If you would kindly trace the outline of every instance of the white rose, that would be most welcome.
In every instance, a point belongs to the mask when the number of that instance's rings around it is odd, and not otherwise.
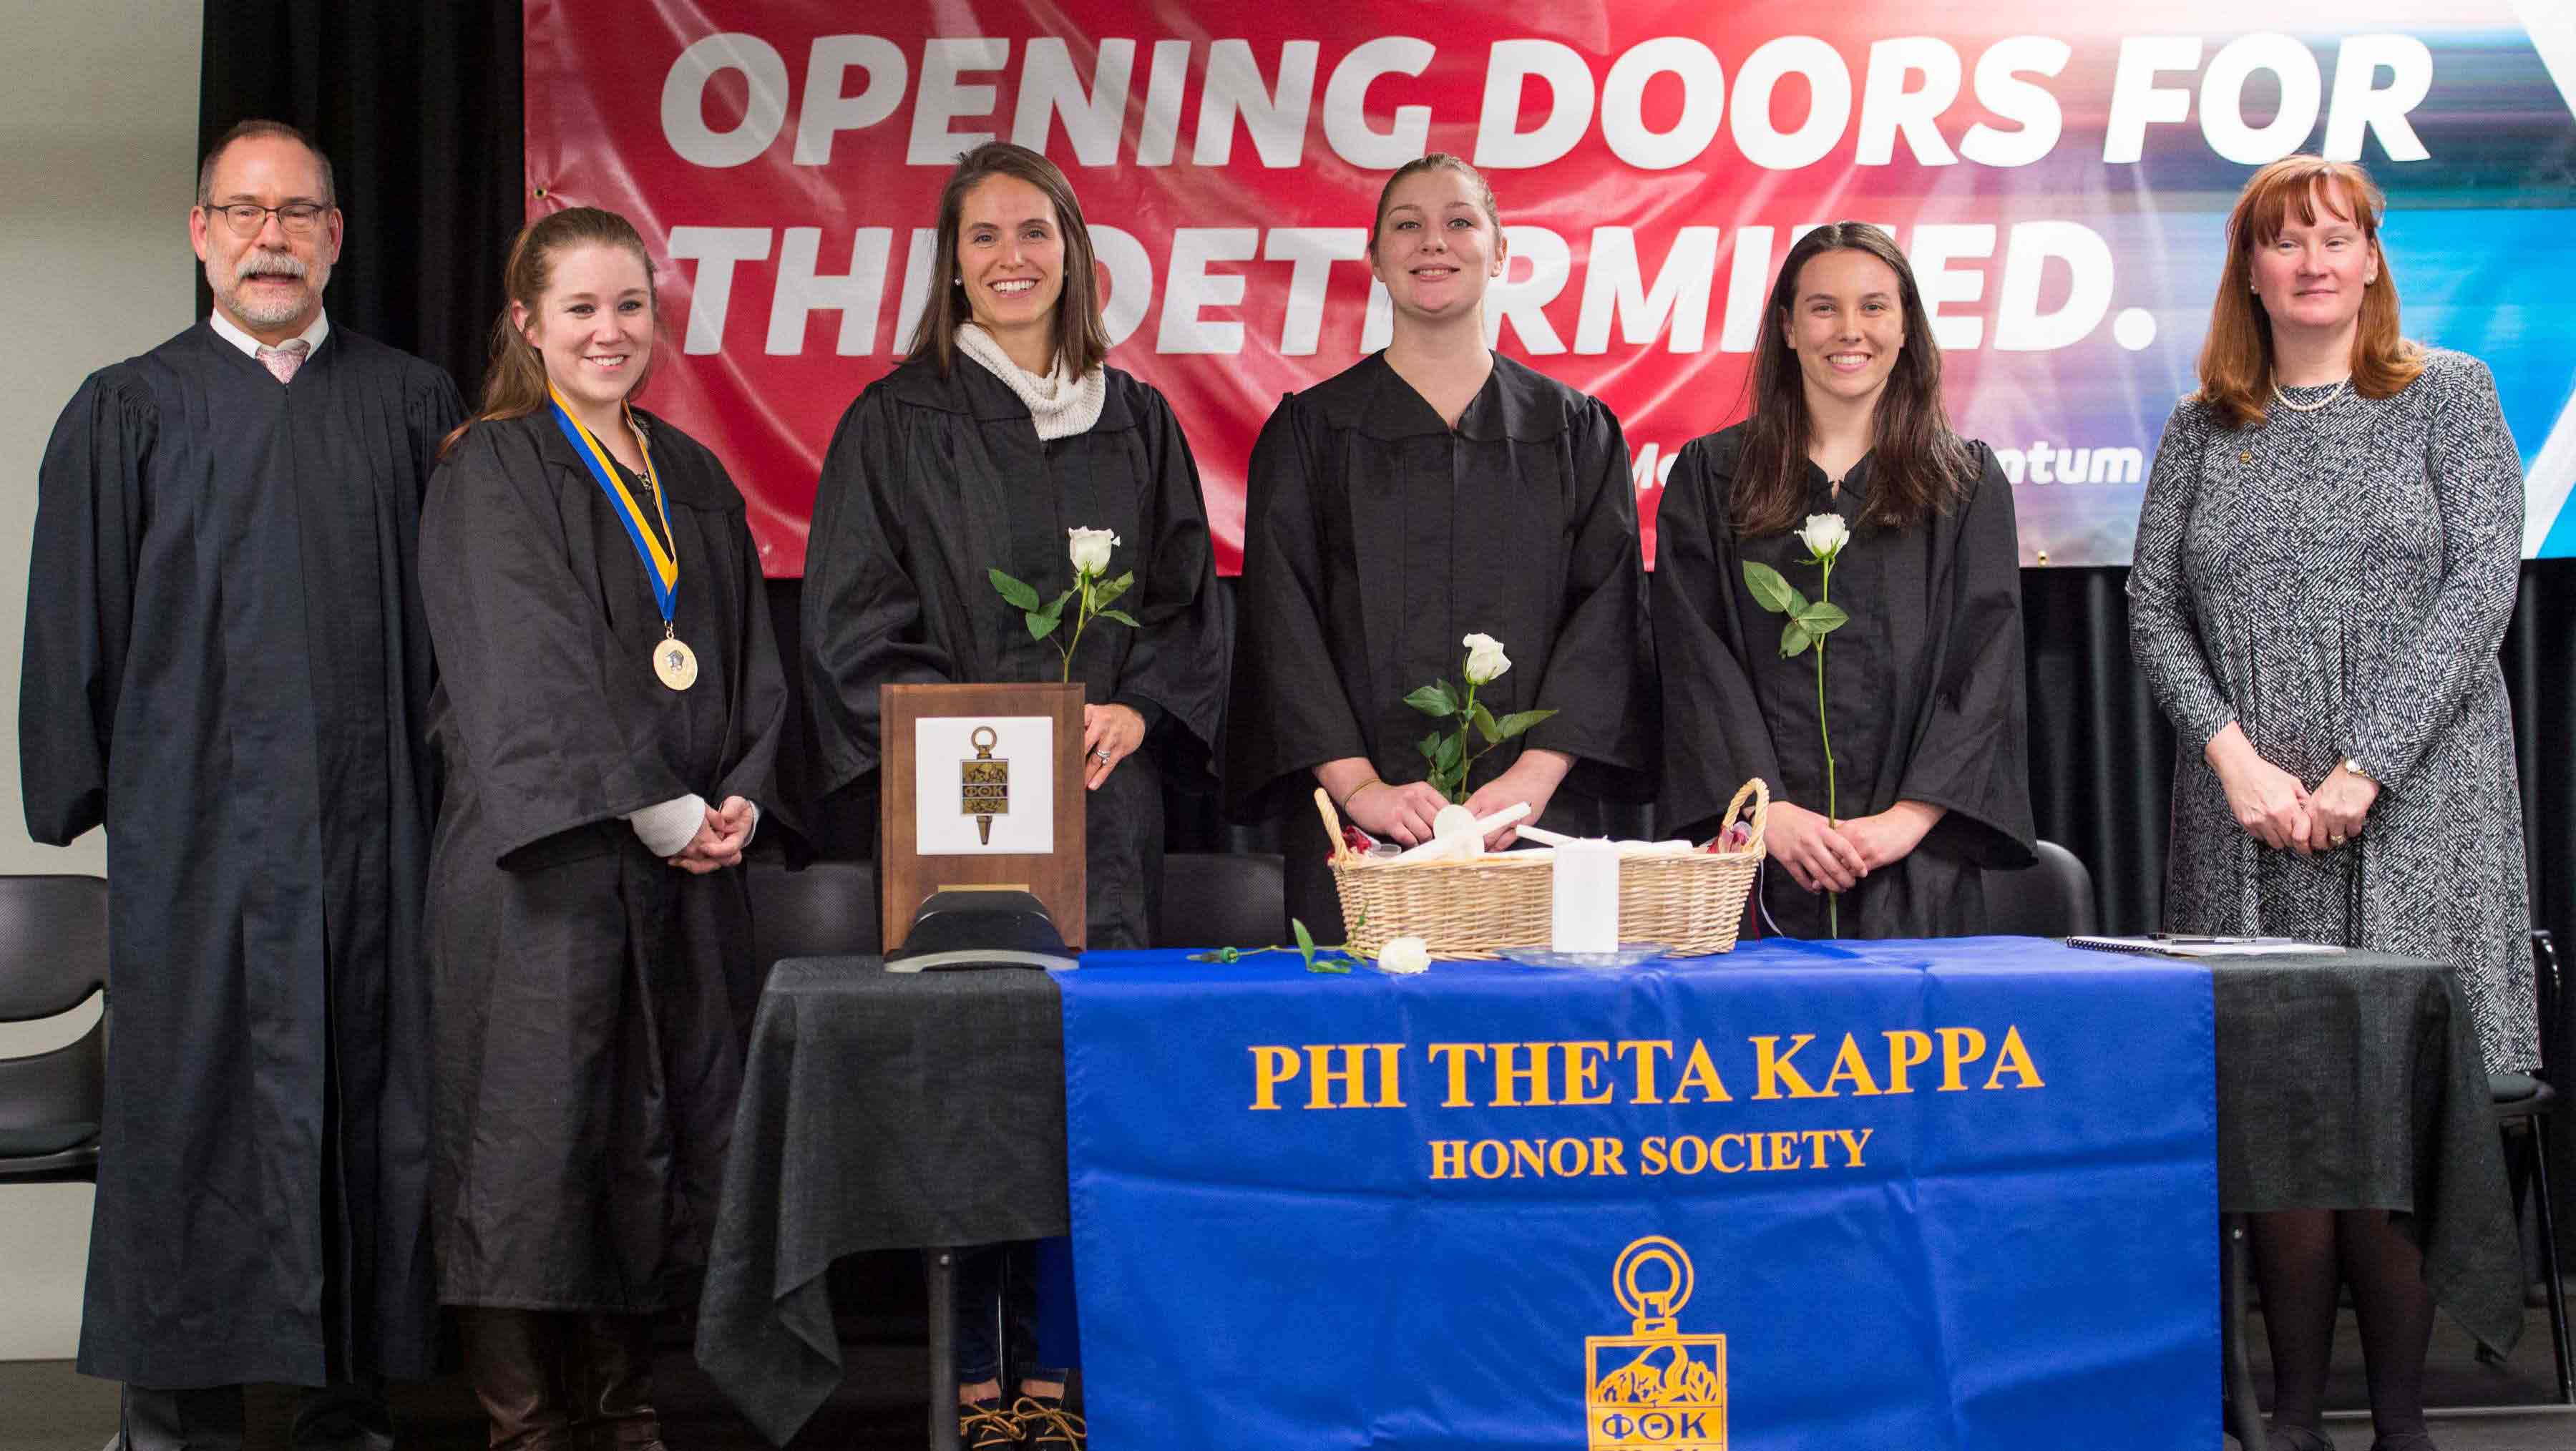
[[[1468,652],[1463,671],[1470,685],[1481,686],[1498,678],[1509,670],[1511,664],[1501,642],[1488,635],[1478,633],[1465,636],[1462,641]]]
[[[1798,536],[1815,559],[1822,561],[1833,559],[1849,539],[1849,530],[1845,521],[1839,514],[1827,513],[1808,516]]]
[[[1098,576],[1106,573],[1110,562],[1112,548],[1120,542],[1119,537],[1108,529],[1072,528],[1068,531],[1070,559],[1077,573]]]
[[[1382,949],[1377,960],[1377,967],[1383,972],[1402,975],[1418,974],[1427,970],[1429,959],[1425,938],[1406,936],[1390,940]]]

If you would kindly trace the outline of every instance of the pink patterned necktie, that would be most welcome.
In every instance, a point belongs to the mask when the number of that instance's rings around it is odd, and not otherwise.
[[[303,362],[309,345],[303,339],[296,339],[281,347],[275,348],[262,346],[257,349],[257,358],[281,384],[289,384]]]

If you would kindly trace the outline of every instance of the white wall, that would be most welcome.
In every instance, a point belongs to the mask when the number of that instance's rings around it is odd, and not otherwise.
[[[97,832],[66,851],[34,845],[25,834],[16,761],[18,683],[37,466],[57,413],[89,370],[151,347],[188,324],[195,304],[185,215],[194,193],[201,0],[84,0],[14,7],[0,61],[0,291],[9,303],[8,342],[0,348],[0,873],[104,872],[106,852]],[[76,1338],[90,1204],[87,1186],[0,1187],[0,1359],[68,1358]],[[69,1023],[0,1026],[0,1057],[42,1051],[75,1038],[94,1016],[94,1007]]]

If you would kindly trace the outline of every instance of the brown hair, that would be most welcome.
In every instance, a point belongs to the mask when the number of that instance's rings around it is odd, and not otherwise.
[[[1054,356],[1077,377],[1104,363],[1109,347],[1098,284],[1095,251],[1081,210],[1065,174],[1041,153],[1008,142],[988,142],[961,156],[941,194],[932,275],[946,273],[953,279],[950,288],[933,288],[904,361],[931,358],[944,376],[952,365],[956,330],[974,319],[960,280],[958,254],[964,199],[982,182],[994,176],[1009,176],[1041,190],[1053,206],[1064,242],[1063,280],[1055,311]]]
[[[1958,499],[1976,466],[1971,450],[1951,429],[1941,398],[1941,356],[1911,267],[1888,233],[1874,225],[1845,221],[1818,226],[1793,245],[1773,285],[1763,314],[1751,378],[1753,399],[1735,474],[1730,514],[1737,532],[1752,537],[1794,528],[1805,509],[1810,428],[1803,375],[1786,331],[1802,269],[1812,259],[1831,250],[1858,250],[1888,265],[1899,281],[1904,342],[1873,411],[1873,461],[1864,521],[1909,528]]]
[[[2295,205],[2302,224],[2314,225],[2321,211],[2336,215],[2330,188],[2338,188],[2378,265],[2377,280],[2366,286],[2352,350],[2352,388],[2364,398],[2385,399],[2405,389],[2425,367],[2423,349],[2400,335],[2398,295],[2378,233],[2387,198],[2360,165],[2298,153],[2263,166],[2248,180],[2227,220],[2228,254],[2199,362],[2200,398],[2232,429],[2263,426],[2274,380],[2274,348],[2270,320],[2252,286],[2252,251],[2277,241]]]
[[[305,132],[289,124],[275,120],[252,118],[238,122],[219,137],[206,153],[201,163],[196,205],[210,207],[213,201],[212,185],[217,164],[225,152],[237,141],[267,138],[288,140],[306,149],[316,160],[322,193],[317,199],[325,208],[337,208],[333,167],[328,157]]]
[[[549,403],[549,386],[542,355],[527,339],[512,315],[512,303],[534,315],[551,284],[555,259],[568,248],[596,244],[623,247],[643,263],[649,295],[654,293],[655,268],[640,236],[631,223],[617,213],[593,207],[575,207],[547,215],[525,226],[512,246],[504,274],[505,303],[494,325],[481,405],[475,417],[451,432],[441,445],[442,458],[478,422],[520,418],[539,411]],[[629,399],[641,393],[650,379],[659,349],[628,392]],[[658,319],[658,294],[651,299]]]
[[[1489,183],[1475,167],[1457,155],[1435,150],[1402,165],[1391,174],[1382,188],[1368,238],[1368,253],[1373,259],[1381,230],[1395,190],[1403,181],[1416,174],[1437,169],[1452,170],[1467,179],[1498,241],[1503,235],[1497,202]]]

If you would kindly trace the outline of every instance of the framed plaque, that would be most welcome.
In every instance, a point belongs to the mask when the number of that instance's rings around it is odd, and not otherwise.
[[[1067,945],[1079,952],[1085,940],[1085,796],[1082,765],[1083,687],[1073,684],[978,684],[880,686],[882,939],[888,952],[902,946],[916,910],[934,891],[1010,887],[1031,892],[1045,905]]]

